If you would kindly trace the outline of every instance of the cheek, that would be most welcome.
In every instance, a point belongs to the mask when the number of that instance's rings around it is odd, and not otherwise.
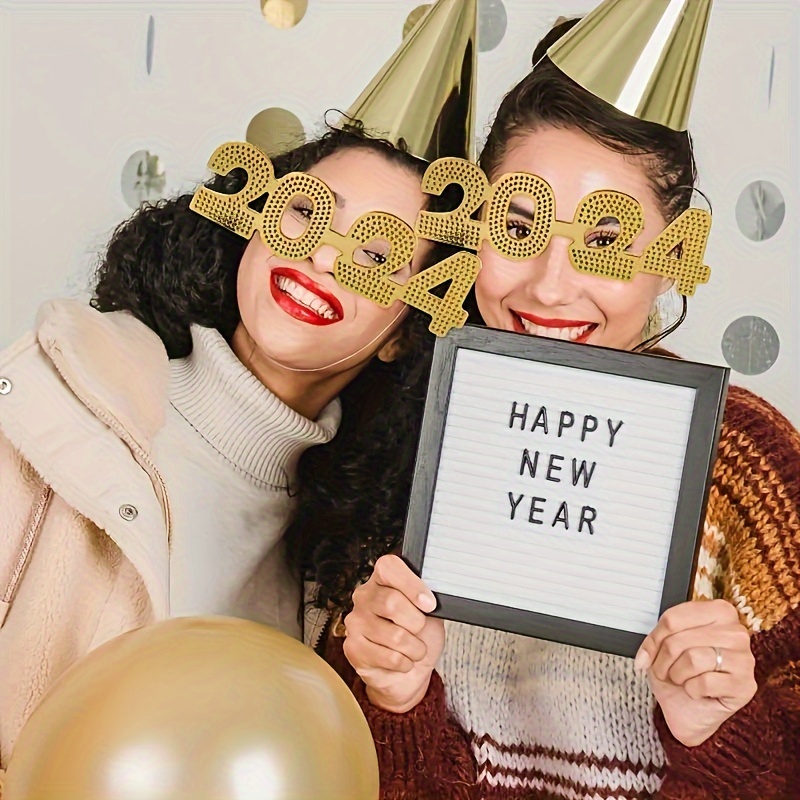
[[[638,274],[632,281],[626,282],[598,279],[591,291],[591,297],[611,325],[617,325],[639,329],[644,326],[656,300],[660,279],[656,276]]]
[[[259,242],[260,247],[254,247],[253,241],[247,247],[240,262],[237,277],[237,297],[240,315],[245,327],[254,331],[261,315],[260,311],[269,292],[268,273],[266,262],[270,254]]]
[[[355,318],[357,329],[354,336],[367,340],[371,339],[384,329],[391,326],[407,309],[406,305],[398,300],[388,308],[384,308],[371,301],[359,296],[357,301]]]
[[[255,267],[253,259],[248,256],[248,252],[246,251],[240,263],[237,278],[237,295],[241,313],[243,317],[250,309],[253,304],[253,297],[254,293],[253,289],[255,282],[254,277]]]
[[[475,294],[478,305],[479,311],[485,322],[491,326],[499,327],[505,316],[502,304],[504,300],[512,294],[519,283],[519,264],[513,264],[498,256],[493,250],[486,248],[480,254],[482,266],[475,283]]]
[[[484,248],[479,254],[481,261],[481,269],[476,280],[476,292],[488,298],[500,298],[506,295],[513,287],[514,282],[509,270],[507,262],[489,248]]]

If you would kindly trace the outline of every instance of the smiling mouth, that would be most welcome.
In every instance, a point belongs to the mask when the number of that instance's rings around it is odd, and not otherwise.
[[[554,339],[581,343],[585,343],[597,327],[598,323],[580,321],[549,319],[545,319],[512,310],[515,331],[521,333]]]
[[[314,325],[331,325],[344,319],[344,312],[338,299],[304,274],[296,270],[287,268],[272,269],[270,280],[270,287],[272,295],[279,307],[290,316],[300,321]]]

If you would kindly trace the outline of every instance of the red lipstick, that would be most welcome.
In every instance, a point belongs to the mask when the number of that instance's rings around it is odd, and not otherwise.
[[[278,306],[286,313],[293,318],[312,325],[323,326],[334,324],[344,319],[344,312],[340,302],[336,297],[303,273],[287,267],[280,267],[272,270],[270,276],[270,288],[272,296]],[[335,316],[331,318],[325,317],[312,308],[298,301],[279,286],[279,278],[285,278],[294,282],[316,296],[330,306]]]
[[[520,317],[542,327],[556,328],[575,327],[582,327],[588,325],[594,325],[595,323],[583,320],[572,320],[552,319],[542,318],[532,314],[513,310],[513,312]]]
[[[528,335],[534,335],[524,325],[523,320],[543,328],[551,329],[555,331],[567,328],[587,328],[582,334],[574,339],[570,338],[569,341],[576,343],[586,343],[599,324],[586,321],[545,318],[532,314],[519,312],[511,309],[513,324],[513,328],[516,332]],[[559,335],[546,338],[561,338]]]

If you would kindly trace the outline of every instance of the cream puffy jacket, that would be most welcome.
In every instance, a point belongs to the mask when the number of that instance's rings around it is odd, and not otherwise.
[[[50,302],[41,309],[35,330],[0,355],[0,768],[6,767],[23,724],[50,684],[77,659],[117,635],[168,616],[170,514],[164,482],[148,456],[150,443],[166,418],[169,366],[161,340],[149,329],[126,313],[102,314],[74,301]]]

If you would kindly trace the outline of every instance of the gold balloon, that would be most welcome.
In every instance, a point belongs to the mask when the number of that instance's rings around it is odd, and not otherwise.
[[[268,627],[242,620],[211,617],[174,619],[125,634],[95,650],[60,679],[35,710],[17,742],[6,777],[4,800],[361,800],[376,800],[380,791],[377,758],[368,725],[350,691],[329,666],[304,645]]]

